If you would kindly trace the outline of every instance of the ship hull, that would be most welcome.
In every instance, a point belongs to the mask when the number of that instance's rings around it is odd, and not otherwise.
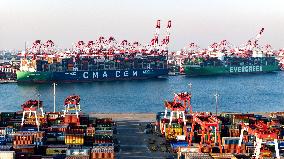
[[[125,80],[135,80],[142,79],[155,78],[160,76],[164,76],[168,74],[168,70],[166,69],[131,69],[129,70],[110,70],[88,71],[77,71],[55,72],[26,72],[18,71],[17,74],[17,81],[21,83],[21,82],[30,83],[38,83],[59,82],[85,82],[104,81]]]
[[[188,65],[186,66],[185,66],[184,70],[187,76],[201,76],[214,75],[233,74],[238,74],[257,73],[265,73],[270,72],[279,71],[279,69],[278,65],[274,65],[258,66],[235,66],[237,67],[231,66],[233,67],[225,66],[209,66],[201,67]]]

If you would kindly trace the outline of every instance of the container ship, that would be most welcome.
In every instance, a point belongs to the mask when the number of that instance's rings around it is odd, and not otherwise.
[[[265,45],[264,47],[260,47],[257,43],[263,32],[265,28],[262,28],[258,34],[253,38],[249,40],[244,44],[237,47],[232,45],[226,40],[222,40],[221,42],[210,45],[208,49],[200,49],[195,43],[191,43],[188,50],[183,51],[179,54],[182,67],[182,72],[189,76],[208,75],[232,74],[255,73],[259,73],[272,72],[280,70],[279,60],[276,59],[277,53],[272,50],[270,45]]]
[[[137,58],[125,60],[125,58],[119,60],[117,59],[109,61],[100,61],[96,58],[82,58],[74,60],[74,58],[68,58],[58,59],[55,61],[38,60],[31,60],[23,59],[21,62],[21,70],[17,72],[17,81],[20,82],[81,82],[102,81],[115,80],[120,80],[143,79],[152,78],[160,76],[167,75],[168,73],[166,57],[162,56],[157,57],[138,59]]]
[[[192,76],[201,75],[209,75],[228,74],[232,74],[253,73],[261,73],[277,71],[279,70],[279,65],[277,60],[273,57],[252,57],[248,58],[238,57],[226,57],[222,60],[221,60],[217,58],[211,58],[205,59],[201,58],[196,61],[186,61],[186,63],[184,66],[184,72],[188,75]]]
[[[98,81],[121,80],[125,80],[144,79],[160,77],[168,74],[167,59],[167,54],[171,25],[171,21],[168,21],[166,37],[159,44],[158,40],[160,25],[160,20],[157,20],[156,32],[150,44],[143,46],[138,42],[129,43],[126,39],[119,43],[113,37],[107,38],[101,37],[95,41],[90,41],[86,43],[82,41],[77,42],[72,48],[72,49],[61,51],[54,49],[54,43],[50,40],[43,44],[38,40],[34,42],[32,47],[27,50],[25,54],[20,54],[22,57],[19,71],[17,71],[17,82],[33,82],[37,83],[52,82],[87,82]]]

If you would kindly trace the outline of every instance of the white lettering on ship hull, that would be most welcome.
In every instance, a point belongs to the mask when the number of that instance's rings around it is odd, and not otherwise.
[[[89,74],[89,72],[83,72],[83,78],[86,79],[92,78],[92,79],[101,77],[103,78],[108,77],[108,75],[107,71],[105,71],[101,74],[98,73],[100,72],[94,72],[90,73],[90,77]],[[115,76],[114,76],[115,78],[128,77],[134,77],[136,76],[137,78],[138,74],[138,71],[131,71],[133,72],[125,71],[115,71]]]
[[[84,72],[83,74],[83,78],[87,79],[88,77],[88,72]]]
[[[239,67],[230,67],[229,69],[230,73],[239,73],[254,72],[262,72],[262,66],[243,66]]]

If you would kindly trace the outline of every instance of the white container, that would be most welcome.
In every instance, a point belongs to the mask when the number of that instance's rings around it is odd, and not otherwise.
[[[15,159],[15,152],[13,151],[0,151],[0,159]]]

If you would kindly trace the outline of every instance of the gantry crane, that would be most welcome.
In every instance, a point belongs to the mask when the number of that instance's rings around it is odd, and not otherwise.
[[[68,96],[65,100],[64,103],[64,107],[65,109],[63,111],[63,115],[64,117],[67,113],[68,114],[72,113],[73,110],[74,112],[77,116],[78,119],[79,117],[79,111],[81,111],[80,104],[80,97],[77,95],[70,95],[72,96]]]
[[[222,153],[222,149],[220,131],[220,126],[219,128],[220,120],[215,116],[210,115],[212,114],[206,113],[194,113],[193,115],[193,119],[192,126],[189,139],[188,138],[189,146],[190,146],[192,142],[192,139],[194,134],[195,126],[196,124],[200,125],[202,131],[200,144],[199,145],[199,151],[201,152],[202,147],[203,149],[204,144],[211,147],[213,142],[214,146],[219,146],[220,153]],[[214,132],[215,136],[214,137],[214,141],[212,141],[211,136],[212,138],[211,133],[213,132],[213,128],[215,130]],[[205,135],[207,135],[207,138],[205,138]]]
[[[254,153],[253,157],[254,157],[257,159],[261,158],[261,150],[262,144],[266,143],[266,141],[273,141],[275,146],[276,158],[280,158],[278,146],[278,138],[279,130],[278,130],[274,128],[270,128],[269,125],[266,124],[262,121],[257,121],[255,124],[247,125],[243,123],[240,125],[242,126],[239,143],[238,142],[238,147],[237,151],[239,154],[244,135],[244,131],[248,132],[249,135],[253,135],[255,137],[254,144],[255,150],[254,148]]]
[[[23,104],[21,105],[23,112],[22,120],[21,125],[22,127],[25,123],[28,124],[35,124],[37,127],[39,132],[40,121],[38,121],[42,118],[44,118],[43,106],[42,101],[36,100],[28,100]]]

